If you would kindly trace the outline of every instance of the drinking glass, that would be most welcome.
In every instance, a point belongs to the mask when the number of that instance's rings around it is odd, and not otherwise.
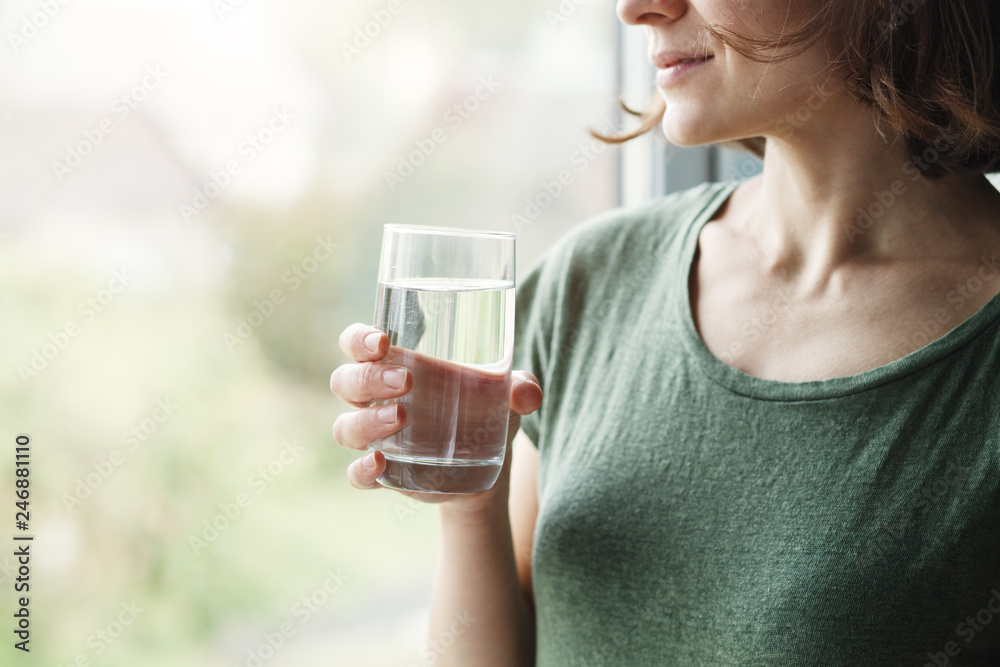
[[[391,348],[381,363],[405,366],[413,376],[412,389],[400,398],[371,400],[369,405],[402,404],[407,425],[395,433],[370,444],[369,450],[380,450],[386,458],[386,470],[377,480],[386,487],[432,493],[472,493],[489,489],[495,483],[505,456],[513,349],[515,235],[511,233],[413,225],[385,224],[378,279],[374,324],[388,335]]]

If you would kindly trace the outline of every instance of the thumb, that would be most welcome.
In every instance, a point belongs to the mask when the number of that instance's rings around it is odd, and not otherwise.
[[[513,371],[512,376],[510,409],[520,415],[526,415],[535,411],[540,407],[543,397],[540,383],[534,375],[526,371]]]

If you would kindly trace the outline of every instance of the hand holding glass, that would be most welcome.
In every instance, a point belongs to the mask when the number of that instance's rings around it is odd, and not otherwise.
[[[514,235],[509,233],[408,225],[385,225],[378,282],[374,325],[388,334],[391,349],[380,363],[404,365],[413,377],[412,389],[400,398],[371,400],[370,406],[399,402],[405,411],[405,427],[369,445],[369,449],[383,452],[387,468],[377,480],[386,487],[433,493],[472,493],[490,489],[496,480],[504,459],[510,403],[514,313]]]

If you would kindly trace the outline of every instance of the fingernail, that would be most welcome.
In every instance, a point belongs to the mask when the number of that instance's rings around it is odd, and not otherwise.
[[[383,375],[383,381],[392,388],[402,388],[405,383],[406,377],[406,370],[397,368],[385,371]]]
[[[379,346],[382,334],[379,332],[374,332],[367,335],[364,340],[364,344],[370,351],[375,352],[379,351]]]
[[[396,411],[397,413],[396,403],[391,405],[387,405],[381,408],[377,411],[377,415],[380,422],[388,424],[392,423],[396,421]]]
[[[375,453],[371,452],[362,458],[361,464],[362,468],[367,471],[374,470],[376,466]]]

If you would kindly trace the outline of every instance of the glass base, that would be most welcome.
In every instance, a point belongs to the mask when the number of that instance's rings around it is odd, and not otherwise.
[[[377,481],[385,487],[424,493],[445,494],[465,494],[481,492],[490,489],[498,478],[503,458],[480,461],[461,461],[405,457],[396,455],[388,455],[383,452],[386,460],[386,469]]]

